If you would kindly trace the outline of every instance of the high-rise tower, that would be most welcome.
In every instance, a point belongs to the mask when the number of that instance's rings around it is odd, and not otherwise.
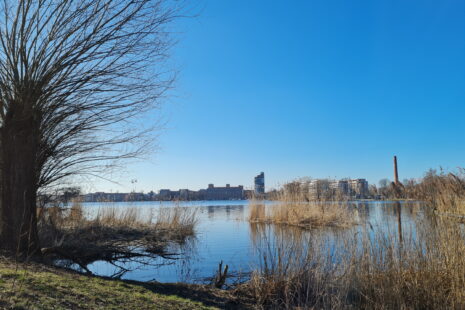
[[[264,172],[262,172],[254,178],[254,188],[255,194],[260,195],[265,193],[265,179]]]

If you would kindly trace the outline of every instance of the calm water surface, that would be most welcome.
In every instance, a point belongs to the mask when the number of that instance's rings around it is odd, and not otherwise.
[[[274,242],[270,235],[276,232],[273,226],[251,224],[247,221],[249,214],[248,201],[195,201],[175,204],[187,208],[196,208],[199,221],[196,227],[196,237],[192,238],[182,247],[173,246],[171,251],[179,253],[178,259],[172,260],[158,258],[145,262],[120,264],[131,271],[124,274],[121,278],[143,281],[180,282],[202,283],[214,275],[220,261],[228,264],[232,274],[242,274],[245,278],[250,269],[258,265],[260,254],[256,247],[264,237]],[[350,208],[354,208],[359,224],[347,229],[322,228],[304,232],[322,240],[322,244],[331,247],[332,241],[337,238],[355,236],[362,231],[368,231],[369,235],[373,235],[377,232],[415,236],[415,221],[421,214],[421,206],[417,203],[373,202],[360,202],[351,203]],[[109,206],[120,208],[136,207],[141,208],[143,212],[155,211],[160,208],[169,208],[174,207],[175,203],[165,202],[122,202],[120,203],[87,203],[83,204],[89,217],[95,215],[98,210]],[[119,268],[106,262],[99,261],[88,266],[93,273],[100,275],[110,276],[118,272]],[[272,202],[266,202],[267,208],[272,207]]]

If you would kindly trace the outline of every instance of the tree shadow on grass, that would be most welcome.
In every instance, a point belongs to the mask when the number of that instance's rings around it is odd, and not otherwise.
[[[203,285],[180,283],[169,283],[147,282],[142,282],[130,280],[120,280],[126,283],[140,286],[155,293],[168,296],[173,295],[203,303],[203,305],[215,307],[222,309],[252,309],[251,300],[245,296],[239,296],[233,291],[216,289],[207,285]],[[114,279],[106,278],[110,281],[115,281]]]

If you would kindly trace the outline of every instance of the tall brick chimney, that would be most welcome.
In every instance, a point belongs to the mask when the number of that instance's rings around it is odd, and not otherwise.
[[[397,156],[394,156],[394,182],[397,186],[399,184],[398,173],[397,160]]]

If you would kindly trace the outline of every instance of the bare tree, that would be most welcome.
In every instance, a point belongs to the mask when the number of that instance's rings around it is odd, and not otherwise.
[[[166,27],[176,16],[178,9],[175,2],[167,0],[3,0],[0,6],[0,185],[1,192],[0,219],[0,243],[2,248],[26,254],[36,252],[39,247],[36,213],[36,202],[38,190],[56,184],[65,178],[78,173],[98,173],[97,167],[104,167],[112,160],[134,157],[144,149],[138,143],[151,128],[137,126],[136,118],[158,104],[159,100],[170,86],[173,78],[163,67],[171,41]]]
[[[383,178],[385,179],[381,179],[379,182],[379,188],[382,189],[386,188],[390,185],[391,181],[390,183],[389,179]]]

